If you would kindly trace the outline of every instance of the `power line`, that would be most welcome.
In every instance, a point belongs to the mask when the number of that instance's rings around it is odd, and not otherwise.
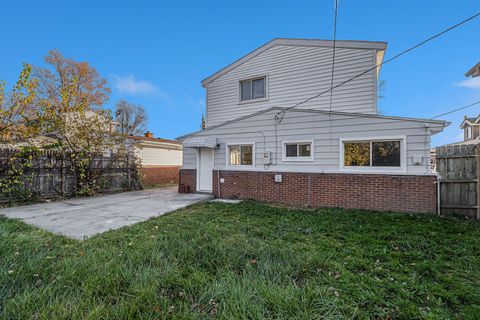
[[[476,101],[476,102],[470,104],[462,107],[457,108],[452,110],[435,116],[428,119],[433,119],[441,117],[445,115],[446,115],[462,110],[473,106],[476,105],[480,104],[480,101]]]
[[[337,27],[338,7],[338,0],[335,0],[334,20],[333,37],[333,43],[332,64],[331,82],[331,86],[333,89],[334,79],[335,62],[336,44],[336,35]],[[331,90],[330,93],[330,100],[329,111],[331,111],[333,100],[333,90]]]
[[[477,13],[458,23],[449,27],[442,31],[401,52],[377,65],[362,72],[353,77],[342,82],[326,90],[308,98],[296,104],[286,108],[278,113],[276,118],[278,118],[281,123],[285,114],[289,109],[295,108],[312,100],[326,93],[330,92],[334,89],[354,80],[365,74],[398,58],[407,53],[416,49],[433,40],[458,27],[480,16],[480,12]]]

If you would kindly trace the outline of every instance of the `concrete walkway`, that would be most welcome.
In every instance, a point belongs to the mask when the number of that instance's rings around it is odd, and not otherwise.
[[[153,189],[87,198],[73,199],[62,201],[0,209],[0,214],[10,218],[15,218],[55,233],[77,239],[83,239],[99,233],[144,221],[152,217],[160,216],[166,213],[189,205],[198,202],[210,200],[213,196],[201,194],[179,194],[176,188]]]

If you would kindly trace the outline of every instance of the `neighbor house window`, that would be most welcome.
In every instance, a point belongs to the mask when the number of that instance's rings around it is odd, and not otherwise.
[[[253,100],[266,98],[266,77],[257,78],[240,81],[240,101],[249,101]]]
[[[347,141],[343,141],[343,163],[344,167],[385,167],[400,168],[402,165],[402,156],[403,156],[401,147],[402,143],[401,139],[395,140]]]
[[[254,155],[253,150],[253,145],[244,144],[238,145],[228,145],[228,153],[229,165],[240,165],[249,166],[253,165],[253,159]]]
[[[306,141],[302,142],[283,142],[283,161],[309,161],[313,160],[313,141]]]
[[[472,137],[472,127],[470,126],[469,125],[466,129],[466,137],[467,139],[471,139]]]

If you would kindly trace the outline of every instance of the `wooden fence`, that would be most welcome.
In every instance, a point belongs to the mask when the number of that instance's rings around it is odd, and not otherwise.
[[[472,145],[457,145],[440,147],[436,149],[436,169],[440,176],[440,197],[439,205],[441,214],[452,214],[470,217],[480,219],[480,185],[477,180],[480,176],[480,163],[479,158],[480,150],[480,146],[471,144]]]
[[[21,182],[21,189],[27,190],[27,196],[36,199],[21,199],[25,197],[21,192],[10,192],[6,193],[0,190],[0,206],[5,203],[31,201],[46,199],[74,197],[78,195],[79,181],[79,174],[74,167],[69,154],[52,151],[39,151],[32,157],[31,166],[22,168],[23,174],[18,178]],[[142,188],[135,160],[132,156],[124,158],[106,157],[101,157],[95,158],[88,170],[95,175],[99,179],[98,184],[100,187],[99,193],[111,193],[132,190],[137,190]],[[10,159],[19,151],[14,149],[0,149],[0,181],[12,177],[11,170],[13,166]]]

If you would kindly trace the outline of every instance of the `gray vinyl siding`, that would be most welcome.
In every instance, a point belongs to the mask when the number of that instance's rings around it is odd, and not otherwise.
[[[288,107],[327,89],[331,87],[332,57],[332,48],[324,47],[275,45],[207,84],[207,127],[272,107]],[[376,114],[376,70],[372,71],[334,90],[331,111],[337,111]],[[375,65],[376,50],[368,49],[336,48],[334,85],[340,83],[353,77]],[[247,103],[239,103],[239,81],[250,78],[267,75],[267,100]],[[330,110],[330,92],[302,105],[301,108]]]
[[[196,169],[196,163],[197,153],[197,149],[189,148],[183,148],[183,162],[182,169]]]
[[[352,115],[330,115],[326,113],[314,113],[294,111],[288,111],[282,123],[277,128],[277,144],[275,144],[275,134],[274,115],[279,111],[274,110],[242,120],[221,126],[198,134],[216,137],[220,148],[215,149],[214,169],[229,170],[235,170],[235,167],[226,167],[226,144],[243,143],[255,143],[255,167],[249,169],[259,171],[300,172],[340,172],[340,139],[354,139],[360,137],[406,136],[406,149],[407,153],[406,170],[403,174],[412,174],[416,175],[431,174],[430,167],[430,132],[425,129],[423,122]],[[282,162],[282,141],[310,141],[314,140],[314,162]],[[195,149],[184,149],[184,168],[195,168]],[[263,152],[271,152],[273,166],[265,166],[262,159]],[[423,165],[413,165],[413,156],[422,156]],[[437,131],[441,130],[443,124],[430,124]],[[193,156],[189,155],[193,152]]]

